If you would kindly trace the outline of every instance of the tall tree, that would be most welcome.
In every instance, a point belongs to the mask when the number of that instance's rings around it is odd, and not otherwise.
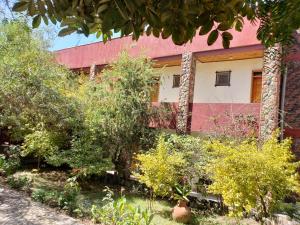
[[[97,37],[103,36],[104,41],[111,38],[112,32],[120,32],[122,37],[132,34],[132,39],[137,39],[145,33],[148,35],[152,34],[156,37],[166,38],[171,37],[175,44],[180,45],[192,40],[195,35],[204,35],[208,34],[207,42],[210,46],[221,36],[224,48],[228,48],[233,37],[229,30],[233,28],[238,31],[242,30],[243,25],[245,18],[253,22],[257,19],[262,21],[257,33],[259,39],[261,39],[266,46],[271,45],[277,42],[289,42],[292,31],[300,27],[300,0],[294,0],[191,0],[83,0],[18,0],[12,10],[20,12],[24,11],[33,18],[33,27],[38,27],[42,20],[47,24],[49,20],[54,24],[60,21],[61,29],[59,35],[63,36],[76,32],[87,35],[96,33]]]

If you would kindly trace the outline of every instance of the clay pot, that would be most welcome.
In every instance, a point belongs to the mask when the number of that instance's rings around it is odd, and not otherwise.
[[[179,200],[177,205],[173,208],[172,217],[176,222],[183,223],[188,223],[190,221],[191,217],[191,209],[187,206],[187,202],[184,200]]]

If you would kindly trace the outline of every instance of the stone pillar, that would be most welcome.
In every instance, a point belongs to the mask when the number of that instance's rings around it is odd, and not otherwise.
[[[280,92],[281,70],[281,62],[282,50],[280,45],[275,45],[274,47],[270,47],[265,50],[263,60],[262,83],[262,96],[260,114],[260,129],[259,134],[262,141],[268,138],[272,133],[278,126],[279,122],[279,112]]]
[[[97,66],[94,64],[92,64],[90,68],[89,79],[90,81],[95,80],[96,75],[97,71]]]
[[[190,132],[191,112],[190,107],[189,107],[191,102],[192,104],[193,100],[194,88],[195,73],[196,65],[196,61],[194,57],[192,52],[186,52],[182,54],[182,58],[181,67],[182,73],[180,79],[179,97],[178,108],[177,125],[176,129],[178,134],[185,134]]]

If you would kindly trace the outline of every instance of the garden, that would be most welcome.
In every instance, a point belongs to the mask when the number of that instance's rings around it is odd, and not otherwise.
[[[229,132],[233,125],[229,123],[227,131],[219,135],[215,134],[196,136],[175,134],[158,128],[152,128],[148,125],[168,118],[170,111],[161,108],[153,107],[151,103],[151,91],[157,80],[158,75],[151,61],[143,56],[135,58],[130,57],[124,52],[94,80],[89,80],[83,71],[75,73],[56,63],[53,54],[47,50],[48,44],[41,33],[33,32],[24,21],[14,20],[9,22],[5,21],[0,24],[0,179],[1,185],[17,190],[37,201],[84,221],[108,225],[174,225],[183,223],[197,225],[238,224],[256,224],[276,221],[278,214],[287,216],[297,224],[300,220],[299,178],[297,170],[299,166],[291,150],[292,139],[279,140],[279,131],[275,131],[268,140],[262,141],[257,138],[253,121],[240,116],[233,121],[235,129],[244,129],[248,132]]]

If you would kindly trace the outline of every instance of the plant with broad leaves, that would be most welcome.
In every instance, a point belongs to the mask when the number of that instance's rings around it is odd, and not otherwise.
[[[175,44],[180,45],[192,40],[195,35],[204,35],[208,34],[207,42],[210,46],[220,37],[222,38],[223,46],[228,48],[233,37],[230,32],[232,28],[238,31],[242,30],[244,19],[250,20],[253,22],[257,19],[262,21],[257,33],[258,38],[262,40],[264,44],[271,45],[277,42],[289,42],[292,32],[300,27],[300,23],[299,14],[300,4],[298,0],[291,0],[287,1],[277,0],[273,1],[257,0],[228,0],[224,1],[204,0],[205,1],[191,0],[187,1],[183,0],[162,1],[156,0],[64,0],[18,0],[12,10],[19,12],[25,12],[33,18],[33,27],[38,27],[43,19],[45,25],[50,21],[55,24],[59,22],[62,28],[59,33],[60,37],[75,32],[82,33],[86,35],[94,34],[98,37],[103,36],[103,40],[106,41],[112,37],[113,32],[120,32],[122,36],[132,35],[132,38],[137,40],[142,34],[152,34],[156,37],[166,38],[171,37]]]
[[[143,210],[139,207],[134,207],[127,203],[125,196],[121,196],[121,197],[115,200],[113,195],[114,195],[112,191],[108,188],[105,188],[106,195],[103,199],[104,205],[101,207],[93,205],[91,211],[92,217],[94,222],[98,222],[104,225],[143,225],[149,225],[152,223],[153,215],[147,210]]]
[[[190,187],[186,186],[181,186],[177,184],[177,186],[176,184],[174,188],[175,190],[173,196],[174,199],[179,200],[183,200],[187,202],[189,202],[189,198],[188,197],[191,191]]]

